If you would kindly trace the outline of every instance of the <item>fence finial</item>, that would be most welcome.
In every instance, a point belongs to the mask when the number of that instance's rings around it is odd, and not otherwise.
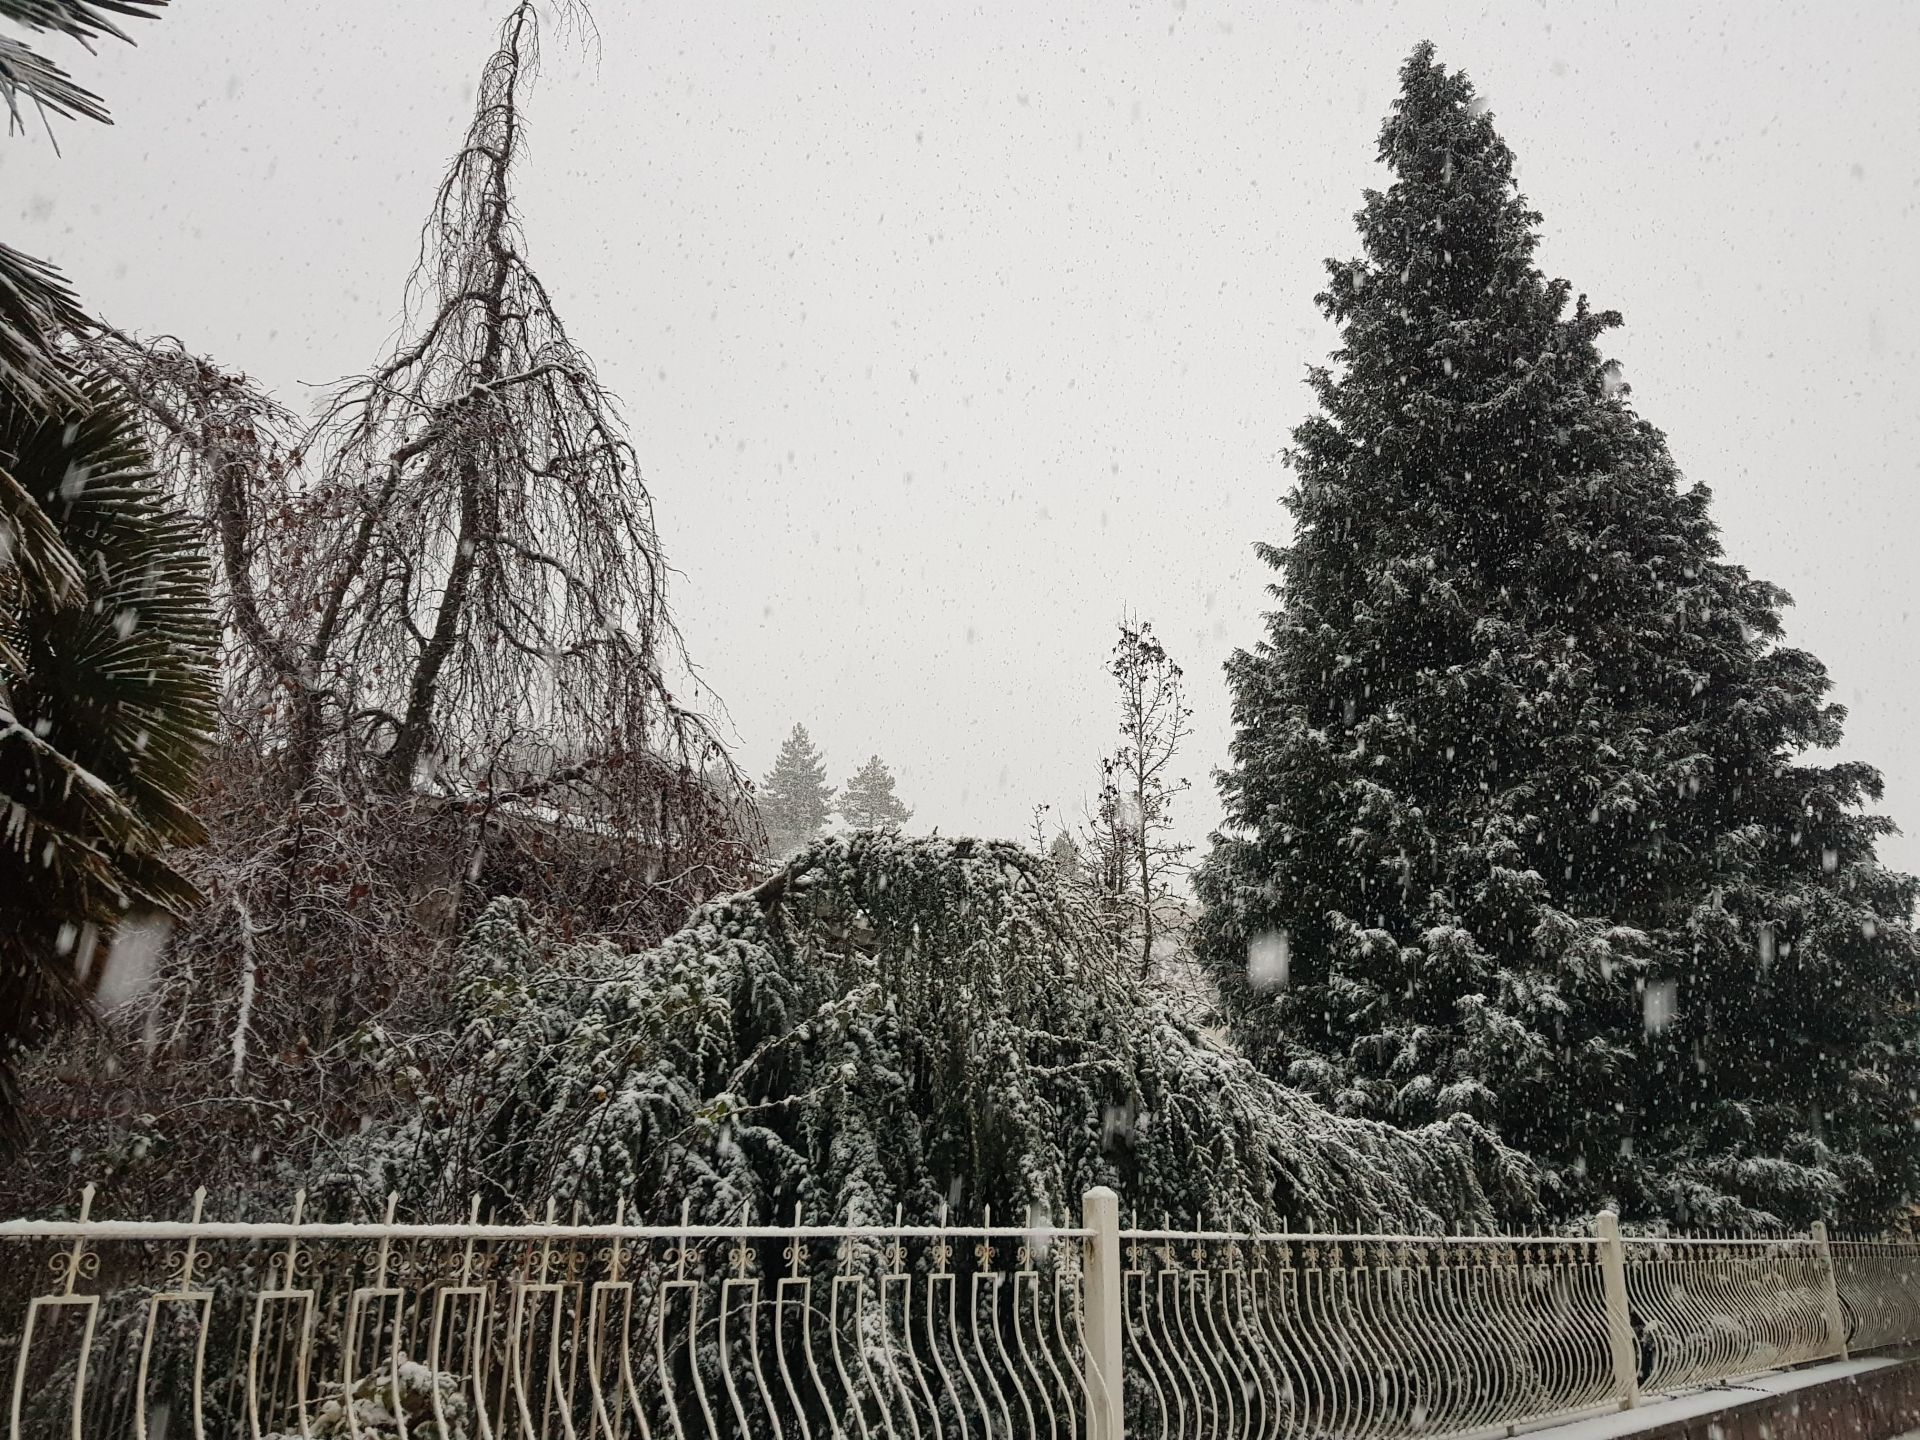
[[[461,1286],[471,1285],[473,1265],[474,1237],[470,1234],[466,1237],[463,1249],[461,1272]],[[469,1226],[475,1228],[479,1226],[481,1210],[481,1197],[477,1191],[471,1194],[469,1212]]]
[[[738,1279],[746,1279],[751,1265],[752,1253],[751,1242],[745,1232],[750,1223],[750,1209],[749,1202],[743,1198],[740,1211],[740,1231],[736,1245],[732,1247],[731,1258]]]
[[[177,1286],[182,1293],[192,1290],[192,1282],[199,1257],[198,1253],[199,1237],[196,1230],[202,1221],[207,1188],[203,1185],[196,1188],[193,1196],[191,1216],[189,1223],[195,1229],[189,1233],[181,1261],[181,1271]]]
[[[383,1233],[378,1241],[376,1267],[376,1286],[383,1289],[387,1287],[391,1235]],[[394,1224],[397,1205],[397,1192],[389,1190],[383,1216],[383,1226],[389,1231]]]
[[[73,1296],[76,1282],[87,1262],[87,1239],[86,1228],[89,1224],[91,1207],[97,1189],[91,1182],[83,1187],[78,1221],[81,1231],[76,1237],[65,1261],[63,1294],[69,1297]],[[24,1367],[26,1356],[24,1339],[19,1363]],[[17,1420],[11,1432],[16,1435],[20,1433]],[[76,1426],[79,1410],[75,1408]],[[59,1264],[56,1256],[56,1271]]]
[[[937,1238],[932,1250],[936,1274],[946,1274],[951,1256],[952,1247],[945,1234],[941,1233]],[[938,1205],[938,1226],[942,1232],[946,1231],[948,1224],[948,1203],[943,1199]]]

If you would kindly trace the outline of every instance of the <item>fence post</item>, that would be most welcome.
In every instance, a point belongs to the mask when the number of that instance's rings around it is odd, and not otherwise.
[[[1083,1325],[1088,1371],[1086,1378],[1089,1407],[1088,1440],[1124,1440],[1122,1365],[1123,1361],[1123,1312],[1118,1197],[1113,1189],[1099,1185],[1083,1195],[1083,1224],[1091,1233],[1085,1251],[1083,1271]]]
[[[1823,1220],[1815,1220],[1811,1226],[1811,1237],[1816,1248],[1823,1286],[1823,1303],[1829,1334],[1839,1360],[1850,1359],[1846,1338],[1845,1320],[1837,1290],[1837,1277],[1826,1225]]]
[[[1599,1238],[1612,1366],[1621,1409],[1637,1407],[1639,1396],[1637,1353],[1631,1324],[1624,1265],[1624,1252],[1615,1211],[1603,1210],[1596,1217],[1595,1228]]]

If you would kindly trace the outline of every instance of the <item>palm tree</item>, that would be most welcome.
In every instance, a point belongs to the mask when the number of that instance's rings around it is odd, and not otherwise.
[[[70,290],[54,267],[0,243],[0,385],[33,404],[72,403],[76,397],[66,386],[53,355],[53,338],[63,331],[84,328],[87,322]],[[15,38],[0,33],[0,107],[4,107],[9,128],[26,126],[23,105],[40,113],[111,123],[103,100],[77,83],[59,66]],[[57,34],[88,46],[102,37],[130,40],[114,17],[149,17],[168,0],[0,0],[0,21],[9,21],[31,33]]]
[[[194,890],[167,861],[166,851],[201,838],[186,800],[213,720],[216,631],[208,604],[207,567],[195,529],[167,505],[126,398],[112,381],[63,355],[58,338],[91,328],[72,293],[54,267],[0,244],[0,896],[0,1126],[16,1122],[9,1070],[16,1055],[84,1012],[89,992],[101,981],[115,928],[139,912],[180,913],[195,900]],[[21,104],[70,118],[108,119],[103,102],[19,40],[0,35],[0,99],[12,123],[22,123]],[[0,0],[0,20],[87,43],[104,35],[125,39],[114,18],[147,14],[166,0]]]
[[[44,407],[74,400],[54,356],[53,337],[64,331],[78,331],[89,323],[55,267],[0,243],[0,383],[27,402]]]
[[[0,894],[8,898],[0,910],[0,1124],[12,1118],[7,1076],[11,1058],[83,1012],[88,991],[100,982],[112,932],[131,914],[181,914],[197,897],[167,860],[167,850],[201,838],[187,801],[214,716],[216,631],[208,604],[207,567],[193,524],[168,508],[127,402],[110,381],[68,367],[59,377],[78,403],[57,409],[40,409],[0,386]]]

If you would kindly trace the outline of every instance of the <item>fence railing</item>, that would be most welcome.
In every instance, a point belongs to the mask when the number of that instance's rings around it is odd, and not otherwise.
[[[1144,1380],[1143,1434],[1178,1436],[1201,1434],[1349,1436],[1471,1433],[1543,1416],[1599,1408],[1614,1394],[1604,1285],[1597,1245],[1592,1240],[1372,1236],[1281,1237],[1126,1230],[1128,1374]]]
[[[7,1435],[97,1440],[323,1440],[418,1436],[426,1440],[637,1440],[767,1436],[782,1440],[1120,1440],[1120,1436],[1337,1438],[1496,1435],[1527,1423],[1636,1404],[1640,1396],[1920,1339],[1920,1247],[1908,1242],[1778,1238],[1624,1238],[1606,1214],[1590,1236],[1305,1235],[1121,1224],[1113,1192],[1092,1191],[1080,1227],[965,1225],[648,1226],[578,1222],[426,1224],[315,1222],[298,1201],[286,1222],[211,1221],[198,1198],[187,1221],[96,1221],[87,1196],[75,1221],[0,1221],[0,1375],[8,1378]]]

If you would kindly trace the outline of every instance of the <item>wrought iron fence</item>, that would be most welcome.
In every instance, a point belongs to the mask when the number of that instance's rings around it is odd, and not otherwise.
[[[222,1224],[205,1219],[199,1199],[187,1223],[79,1222],[0,1225],[0,1284],[8,1293],[0,1343],[11,1362],[9,1437],[69,1435],[78,1440],[160,1440],[167,1434],[276,1440],[408,1435],[443,1440],[691,1437],[1074,1436],[1086,1429],[1078,1266],[1085,1231],[992,1226],[632,1226],[623,1222],[489,1225],[477,1213],[460,1225],[315,1223],[299,1202],[283,1224]]]
[[[1127,1354],[1139,1435],[1353,1436],[1450,1434],[1489,1430],[1541,1416],[1600,1408],[1615,1399],[1605,1291],[1597,1242],[1581,1239],[1364,1235],[1293,1237],[1135,1229],[1124,1232]]]
[[[1649,1390],[1669,1390],[1730,1379],[1845,1354],[1846,1327],[1838,1306],[1830,1248],[1823,1240],[1688,1239],[1625,1240],[1624,1251],[1626,1289],[1638,1345],[1639,1383]]]
[[[1769,1239],[1622,1237],[1608,1214],[1589,1236],[1280,1235],[1249,1230],[1122,1227],[1112,1192],[1092,1191],[1080,1227],[936,1226],[646,1226],[549,1217],[540,1224],[413,1224],[319,1222],[301,1202],[278,1224],[217,1222],[202,1207],[182,1222],[94,1221],[87,1196],[77,1220],[0,1222],[0,1375],[10,1376],[6,1433],[88,1440],[323,1440],[418,1436],[425,1440],[638,1440],[765,1436],[783,1440],[1119,1440],[1119,1436],[1341,1439],[1506,1433],[1519,1424],[1636,1404],[1639,1396],[1920,1339],[1920,1245],[1891,1241]]]
[[[1920,1336],[1920,1245],[1904,1241],[1842,1239],[1831,1243],[1832,1269],[1848,1346],[1856,1352],[1914,1343]]]

